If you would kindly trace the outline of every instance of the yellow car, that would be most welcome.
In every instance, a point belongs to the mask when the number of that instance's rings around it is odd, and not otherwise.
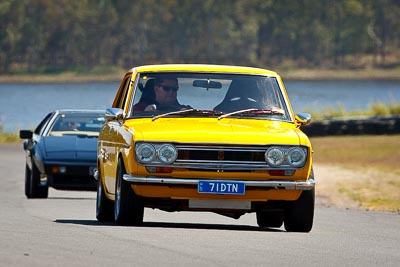
[[[260,227],[285,227],[286,231],[308,232],[312,229],[314,213],[315,185],[312,168],[312,148],[309,139],[299,128],[311,121],[310,115],[303,113],[294,115],[282,79],[276,72],[257,68],[217,65],[185,64],[166,64],[135,67],[126,73],[116,94],[113,104],[106,112],[107,121],[101,130],[98,141],[97,174],[98,185],[97,190],[96,215],[98,221],[113,221],[120,225],[139,225],[143,223],[144,208],[155,208],[166,211],[209,211],[237,219],[243,214],[255,212],[257,223]]]

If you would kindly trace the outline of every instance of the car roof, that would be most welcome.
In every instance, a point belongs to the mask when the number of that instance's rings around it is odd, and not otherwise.
[[[134,72],[153,72],[157,71],[174,72],[206,72],[225,73],[248,74],[266,75],[273,76],[280,76],[276,72],[265,69],[251,67],[239,66],[222,65],[202,64],[161,64],[157,65],[147,65],[134,67],[129,71]]]
[[[92,110],[74,109],[61,109],[59,110],[55,110],[54,112],[66,114],[101,114],[101,115],[105,114],[105,110]]]

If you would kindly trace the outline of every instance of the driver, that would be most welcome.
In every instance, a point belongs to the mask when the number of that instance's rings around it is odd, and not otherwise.
[[[178,84],[178,80],[175,78],[156,78],[154,88],[155,96],[155,100],[154,104],[150,104],[144,109],[145,111],[166,110],[176,111],[181,110],[190,109],[190,106],[182,105],[178,102],[177,97],[177,92],[179,88]]]

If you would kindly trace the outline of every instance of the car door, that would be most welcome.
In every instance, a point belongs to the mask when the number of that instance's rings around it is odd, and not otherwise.
[[[34,162],[34,164],[38,167],[41,172],[44,172],[44,169],[42,161],[42,156],[41,154],[42,152],[40,148],[40,142],[42,142],[42,138],[45,133],[47,126],[52,119],[55,115],[55,112],[51,112],[46,115],[44,119],[40,122],[34,131],[32,137],[32,139],[28,140],[26,152],[27,161],[26,161],[30,169],[32,169],[31,163]]]
[[[108,120],[102,130],[100,138],[99,147],[99,151],[102,155],[102,159],[101,170],[104,175],[104,181],[108,194],[114,194],[115,190],[115,181],[118,162],[118,154],[121,148],[125,146],[124,140],[119,133],[121,131],[122,121],[120,120]],[[127,73],[122,81],[113,104],[113,108],[120,108],[126,112],[129,106],[130,98],[129,93],[131,92],[132,82],[132,73]]]

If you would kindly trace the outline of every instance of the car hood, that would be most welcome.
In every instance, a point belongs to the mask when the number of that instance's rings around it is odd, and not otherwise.
[[[56,136],[48,136],[43,138],[43,149],[46,159],[51,160],[74,160],[95,161],[97,156],[97,144],[98,138],[94,137],[80,136],[73,135],[69,136],[64,136],[60,137]]]
[[[175,142],[194,143],[214,143],[237,144],[252,144],[256,145],[273,144],[309,145],[308,139],[302,131],[296,128],[294,124],[289,122],[263,120],[243,119],[234,119],[226,118],[219,120],[215,118],[200,119],[190,118],[183,118],[179,119],[173,118],[163,118],[153,121],[149,120],[135,121],[134,120],[127,122],[127,126],[133,130],[135,141],[143,140],[147,141]]]

